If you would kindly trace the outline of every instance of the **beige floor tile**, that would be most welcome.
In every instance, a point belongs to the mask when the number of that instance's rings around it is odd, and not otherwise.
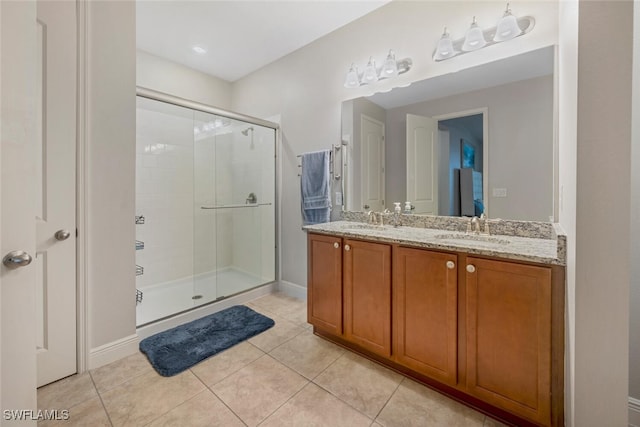
[[[255,360],[264,355],[265,353],[253,345],[247,342],[242,342],[192,367],[191,371],[208,386],[215,384]]]
[[[101,394],[107,412],[114,426],[138,426],[143,425],[168,412],[172,409],[204,390],[205,386],[189,370],[172,377],[162,377],[154,371],[133,379]]]
[[[376,420],[385,427],[413,427],[442,426],[452,427],[473,426],[482,427],[485,416],[474,410],[452,400],[428,388],[408,379],[404,379],[400,386],[385,406]]]
[[[330,426],[335,427],[370,427],[372,420],[313,383],[309,383],[305,388],[281,407],[264,422],[260,427],[297,427],[301,426],[312,427]]]
[[[316,336],[311,331],[307,330],[300,334],[271,351],[269,354],[290,368],[310,379],[314,378],[324,370],[340,356],[346,351],[338,346]]]
[[[269,352],[278,346],[289,340],[304,331],[306,330],[279,316],[273,315],[271,318],[275,321],[275,325],[271,328],[249,339],[250,343],[256,346],[265,352]]]
[[[286,367],[269,356],[265,355],[213,386],[212,390],[221,400],[249,426],[255,426],[267,417],[303,387],[308,381],[303,377]]]
[[[99,397],[94,397],[70,408],[69,411],[69,418],[66,420],[60,420],[38,421],[38,427],[63,426],[71,427],[74,426],[83,427],[88,426],[95,427],[112,426]]]
[[[92,377],[98,392],[102,393],[114,387],[130,380],[136,377],[147,373],[153,371],[153,368],[144,354],[137,353],[110,364],[90,371]]]
[[[184,427],[244,427],[244,423],[209,390],[205,390],[154,421],[148,426],[153,427],[173,427],[177,426]]]
[[[79,375],[74,375],[42,387],[37,390],[37,401],[39,409],[69,409],[73,406],[98,396],[89,373],[84,373]]]
[[[317,377],[314,382],[371,418],[374,419],[396,389],[403,377],[385,368],[351,352],[345,352],[339,359]]]
[[[294,298],[281,293],[273,293],[251,301],[251,304],[275,314],[284,317],[289,314],[298,311],[302,308],[306,309],[307,304],[306,301]]]

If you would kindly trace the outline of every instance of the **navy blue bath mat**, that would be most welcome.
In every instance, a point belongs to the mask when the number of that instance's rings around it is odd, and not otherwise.
[[[271,319],[245,306],[238,305],[154,335],[142,340],[139,347],[159,374],[163,376],[173,376],[187,369],[201,361],[272,327],[276,323]]]

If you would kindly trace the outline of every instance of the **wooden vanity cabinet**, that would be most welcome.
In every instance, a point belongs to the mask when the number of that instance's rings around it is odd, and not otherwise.
[[[415,371],[450,385],[457,384],[457,365],[458,285],[457,258],[455,254],[401,247],[394,248],[393,269],[393,352],[395,361]]]
[[[333,236],[309,234],[308,241],[308,273],[307,302],[308,306],[307,315],[308,322],[318,328],[336,335],[342,335],[342,301],[343,297],[342,288],[342,238]]]
[[[386,357],[391,357],[391,245],[344,239],[343,267],[344,305],[344,338],[349,341],[376,354]]]
[[[386,357],[391,356],[391,246],[387,245],[316,234],[308,234],[308,322],[321,330],[331,333],[374,353]]]
[[[466,381],[468,392],[486,402],[547,426],[551,421],[551,365],[552,321],[551,268],[502,261],[468,257],[466,263]]]

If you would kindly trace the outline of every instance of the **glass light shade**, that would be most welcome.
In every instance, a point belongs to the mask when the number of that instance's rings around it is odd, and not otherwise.
[[[398,66],[396,61],[394,52],[391,49],[384,63],[380,74],[380,78],[385,78],[394,77],[398,75]]]
[[[377,71],[375,66],[375,62],[371,57],[364,71],[362,79],[362,84],[367,84],[376,82],[378,79]]]
[[[471,51],[479,49],[485,46],[487,42],[486,41],[482,29],[478,26],[474,17],[473,21],[469,29],[467,30],[462,48],[463,51]]]
[[[360,82],[358,74],[357,67],[356,67],[352,64],[346,76],[346,77],[344,85],[346,88],[355,88],[360,86]]]
[[[454,56],[458,53],[453,49],[453,42],[448,32],[447,34],[446,27],[441,38],[438,43],[435,56],[435,59],[438,60],[446,59]]]
[[[522,33],[522,31],[518,24],[515,16],[511,14],[511,10],[509,8],[507,3],[507,9],[502,17],[498,23],[495,35],[493,40],[497,42],[501,42],[506,41],[512,39],[516,37]]]

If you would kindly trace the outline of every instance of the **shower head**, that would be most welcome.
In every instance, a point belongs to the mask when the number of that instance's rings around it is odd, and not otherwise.
[[[250,127],[240,132],[245,136],[247,136],[249,131],[252,131],[253,133],[253,127]]]

